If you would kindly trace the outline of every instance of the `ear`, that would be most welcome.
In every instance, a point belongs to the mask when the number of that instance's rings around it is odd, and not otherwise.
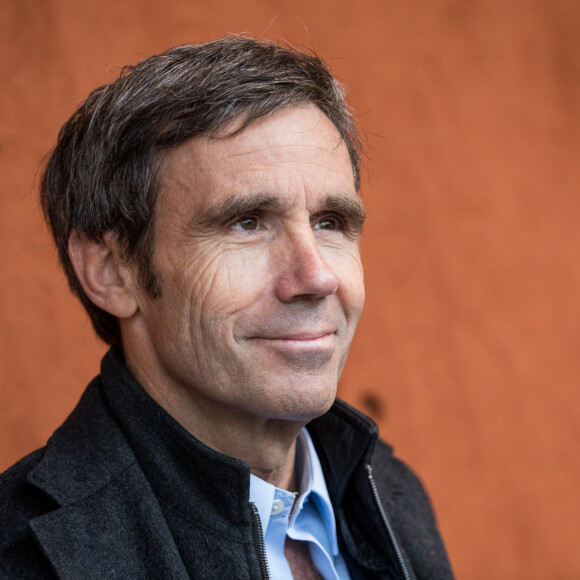
[[[86,235],[73,231],[69,239],[68,253],[82,288],[91,301],[102,309],[119,318],[128,318],[134,315],[138,308],[137,298],[135,294],[138,286],[135,282],[133,271],[124,264],[120,257],[118,248],[113,235],[109,232],[104,235],[101,241],[97,242],[90,240]]]

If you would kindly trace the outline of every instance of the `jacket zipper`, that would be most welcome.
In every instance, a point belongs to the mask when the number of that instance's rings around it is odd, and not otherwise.
[[[263,530],[260,518],[259,513],[254,503],[251,502],[250,504],[254,521],[256,526],[257,531],[258,549],[260,566],[263,580],[271,580],[271,576],[267,559]]]
[[[382,504],[374,478],[372,466],[367,463],[366,468],[369,481],[372,489],[373,495],[381,517],[395,551],[398,560],[403,572],[405,580],[411,580],[411,577],[405,561],[403,557],[402,551],[395,536],[391,523]]]

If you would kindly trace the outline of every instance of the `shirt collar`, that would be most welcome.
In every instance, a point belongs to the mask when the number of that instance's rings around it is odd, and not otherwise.
[[[336,522],[333,509],[320,462],[311,438],[305,427],[299,434],[297,441],[296,464],[300,493],[294,512],[293,519],[299,514],[302,507],[307,500],[314,502],[328,535],[333,555],[337,556],[339,552],[336,529]],[[251,474],[250,479],[250,501],[254,503],[258,511],[265,535],[267,528],[277,487]]]
[[[301,501],[305,501],[309,491],[310,496],[310,500],[314,502],[320,514],[331,543],[332,554],[336,557],[339,553],[336,526],[336,522],[334,512],[327,488],[320,461],[311,438],[307,430],[303,428],[303,436],[301,444],[307,448],[306,460],[307,464],[307,468],[303,470],[303,476],[305,472],[309,472],[309,479],[308,492],[301,495]]]
[[[276,490],[275,486],[252,474],[250,474],[250,501],[256,506],[261,521],[263,533],[265,536],[269,520]]]

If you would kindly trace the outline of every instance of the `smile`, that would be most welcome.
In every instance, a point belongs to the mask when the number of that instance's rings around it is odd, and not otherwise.
[[[272,337],[254,337],[252,341],[277,351],[283,354],[300,356],[301,355],[321,355],[332,356],[335,349],[335,336],[333,332],[325,332],[321,333],[301,333]]]

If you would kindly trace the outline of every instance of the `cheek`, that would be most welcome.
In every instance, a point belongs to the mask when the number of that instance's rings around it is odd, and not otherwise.
[[[361,271],[361,275],[357,276],[351,275],[342,283],[342,289],[339,289],[339,296],[343,305],[347,318],[347,322],[350,327],[350,331],[353,332],[362,313],[365,299],[365,292],[363,280]]]
[[[365,300],[364,277],[362,264],[357,246],[338,252],[330,250],[325,258],[339,280],[339,294],[344,307],[347,312],[347,316],[351,316],[355,318],[355,323],[360,316]]]
[[[187,265],[192,313],[203,326],[204,320],[222,320],[250,307],[264,291],[267,286],[267,261],[266,257],[257,252],[234,249],[224,249],[220,251],[208,252],[202,257],[192,261]]]

